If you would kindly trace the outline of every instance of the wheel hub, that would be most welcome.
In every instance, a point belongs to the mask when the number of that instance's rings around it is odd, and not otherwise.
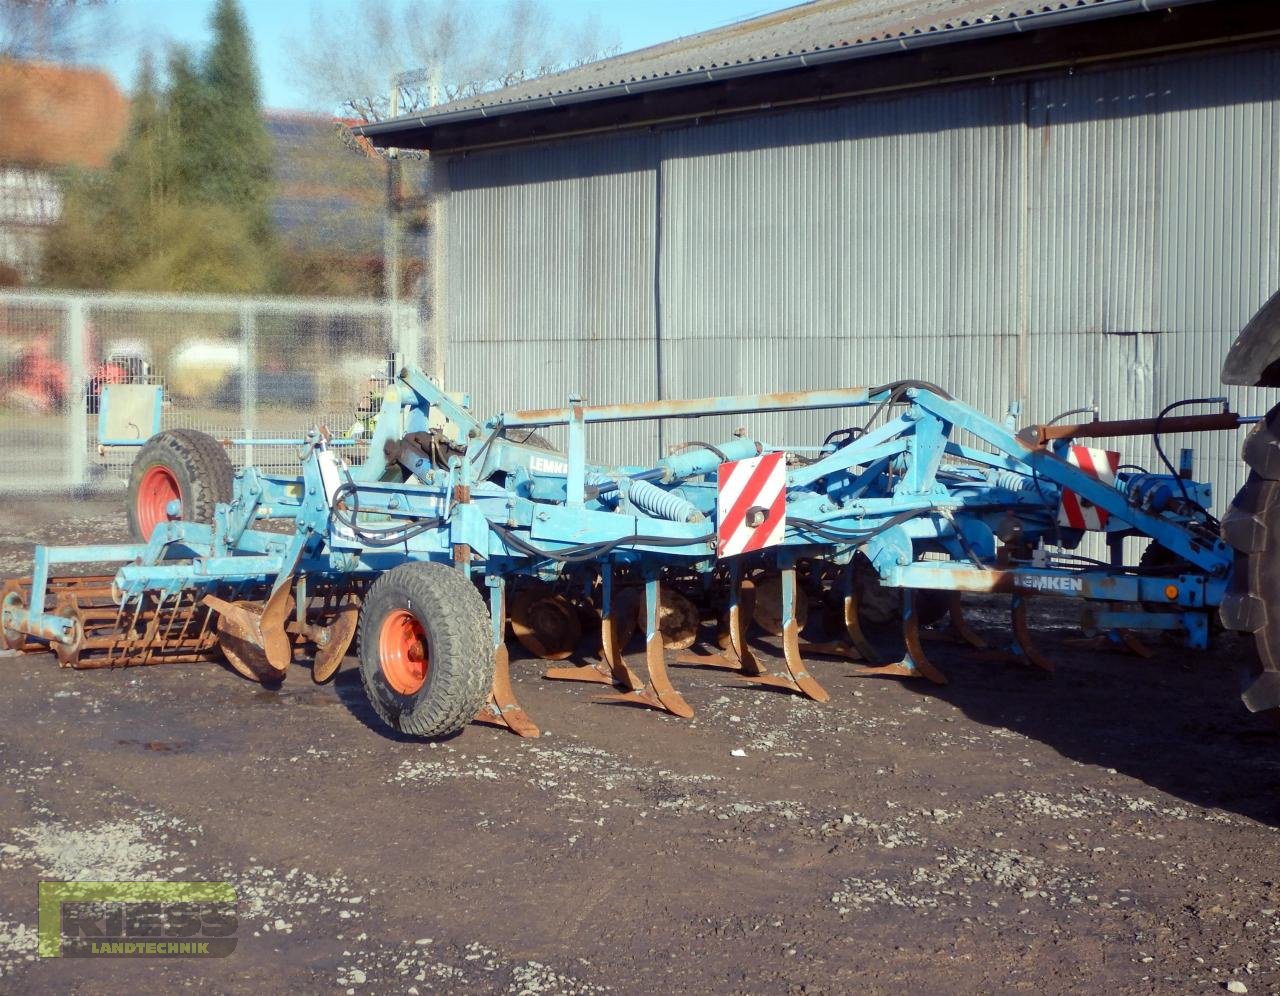
[[[157,465],[148,469],[143,476],[138,489],[136,503],[136,514],[138,525],[144,538],[149,539],[154,530],[160,523],[170,521],[169,504],[175,500],[182,505],[182,493],[176,477],[167,466]]]
[[[379,659],[382,673],[388,684],[399,694],[411,695],[420,690],[425,681],[429,666],[429,655],[426,632],[416,616],[404,609],[398,609],[391,612],[384,621],[379,636]]]

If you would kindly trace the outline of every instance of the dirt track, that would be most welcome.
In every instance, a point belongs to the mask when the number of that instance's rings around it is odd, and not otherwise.
[[[834,698],[827,706],[738,686],[715,672],[679,669],[674,678],[699,715],[692,722],[592,701],[593,687],[540,681],[536,662],[516,660],[517,694],[547,734],[530,742],[478,725],[441,744],[392,737],[367,708],[350,658],[333,684],[318,686],[298,667],[280,692],[263,691],[218,666],[184,665],[111,672],[63,672],[50,655],[0,659],[8,675],[0,702],[0,990],[165,991],[196,984],[218,991],[743,992],[1214,992],[1236,978],[1252,993],[1280,992],[1280,737],[1239,706],[1230,662],[1248,648],[1228,638],[1210,655],[1162,646],[1153,660],[1072,650],[1061,627],[1046,632],[1044,648],[1060,667],[1052,679],[1008,664],[978,662],[946,644],[932,647],[952,683],[943,687],[848,675],[848,664],[816,661],[815,670]],[[240,947],[226,960],[33,960],[39,879],[230,879],[240,895]],[[0,508],[0,575],[26,572],[31,543],[119,539],[115,501]],[[984,612],[978,628],[999,639],[1001,617]]]

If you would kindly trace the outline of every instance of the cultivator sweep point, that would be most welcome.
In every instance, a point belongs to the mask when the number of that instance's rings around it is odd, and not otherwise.
[[[403,368],[389,387],[362,466],[347,466],[320,428],[305,441],[299,475],[240,471],[228,499],[175,512],[173,499],[138,543],[101,547],[38,547],[33,577],[0,588],[0,637],[10,650],[52,650],[65,665],[95,667],[222,659],[247,679],[274,686],[299,662],[310,662],[314,681],[329,680],[356,639],[362,682],[376,713],[404,733],[438,737],[475,720],[532,738],[540,729],[516,699],[507,630],[528,654],[551,663],[543,678],[605,686],[594,700],[692,717],[694,709],[673,683],[667,662],[716,669],[737,682],[827,702],[831,679],[810,661],[835,656],[854,663],[845,674],[948,681],[926,651],[926,639],[947,639],[978,654],[1054,670],[1032,639],[1027,607],[1032,598],[1071,598],[1083,602],[1088,629],[1112,645],[1142,651],[1136,630],[1166,631],[1204,647],[1210,615],[1226,594],[1234,556],[1207,510],[1212,493],[1188,468],[1164,475],[1121,468],[1113,450],[1082,456],[1077,439],[1239,426],[1236,414],[1025,427],[995,422],[927,382],[636,404],[506,412],[483,422],[414,368]],[[864,411],[861,423],[830,433],[820,447],[773,446],[740,432],[724,442],[687,444],[652,464],[602,465],[585,460],[588,425],[776,411]],[[183,429],[180,440],[148,444],[148,481],[198,479],[202,469],[225,476],[211,442]],[[1009,649],[996,651],[963,617],[962,592],[1009,596]],[[1149,540],[1165,559],[1127,567],[1123,543],[1131,537]],[[59,577],[55,565],[119,564],[111,576]],[[1072,552],[1090,532],[1107,541],[1109,563]],[[535,433],[548,426],[568,429],[565,451],[552,450]],[[643,654],[626,655],[636,629],[643,631]],[[716,630],[707,650],[695,649],[705,625]],[[879,649],[890,626],[901,652]]]

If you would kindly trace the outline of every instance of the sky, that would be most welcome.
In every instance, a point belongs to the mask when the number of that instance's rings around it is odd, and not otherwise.
[[[605,37],[627,51],[731,23],[789,5],[797,0],[577,0],[545,0],[552,14],[572,23],[594,14]],[[208,19],[214,0],[113,0],[109,8],[116,26],[110,48],[94,60],[113,73],[125,90],[133,83],[140,52],[150,47],[162,65],[166,44],[176,42],[199,48],[209,41]],[[254,41],[262,80],[264,105],[271,109],[329,111],[314,106],[291,72],[290,55],[294,40],[307,37],[314,6],[313,0],[241,0]],[[474,3],[498,7],[496,0],[470,0]],[[358,0],[348,0],[349,9],[358,9]]]

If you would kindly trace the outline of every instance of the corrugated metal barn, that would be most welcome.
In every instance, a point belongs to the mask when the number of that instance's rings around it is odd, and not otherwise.
[[[1280,5],[1271,0],[1082,0],[1026,9],[965,0],[832,0],[809,4],[363,129],[378,145],[431,149],[438,192],[434,321],[446,343],[447,384],[471,392],[478,410],[559,404],[575,391],[599,403],[929,379],[994,415],[1020,399],[1026,421],[1097,403],[1104,418],[1147,417],[1177,398],[1223,394],[1218,370],[1232,337],[1280,282]],[[670,424],[597,436],[600,457],[653,457],[656,449],[728,428]],[[1219,483],[1219,506],[1240,481],[1239,435],[1222,433],[1199,451],[1197,473]],[[819,442],[831,419],[752,423],[753,434],[776,443]],[[1245,412],[1271,407],[1263,392],[1230,392]],[[1127,462],[1155,461],[1145,440],[1122,454]]]

